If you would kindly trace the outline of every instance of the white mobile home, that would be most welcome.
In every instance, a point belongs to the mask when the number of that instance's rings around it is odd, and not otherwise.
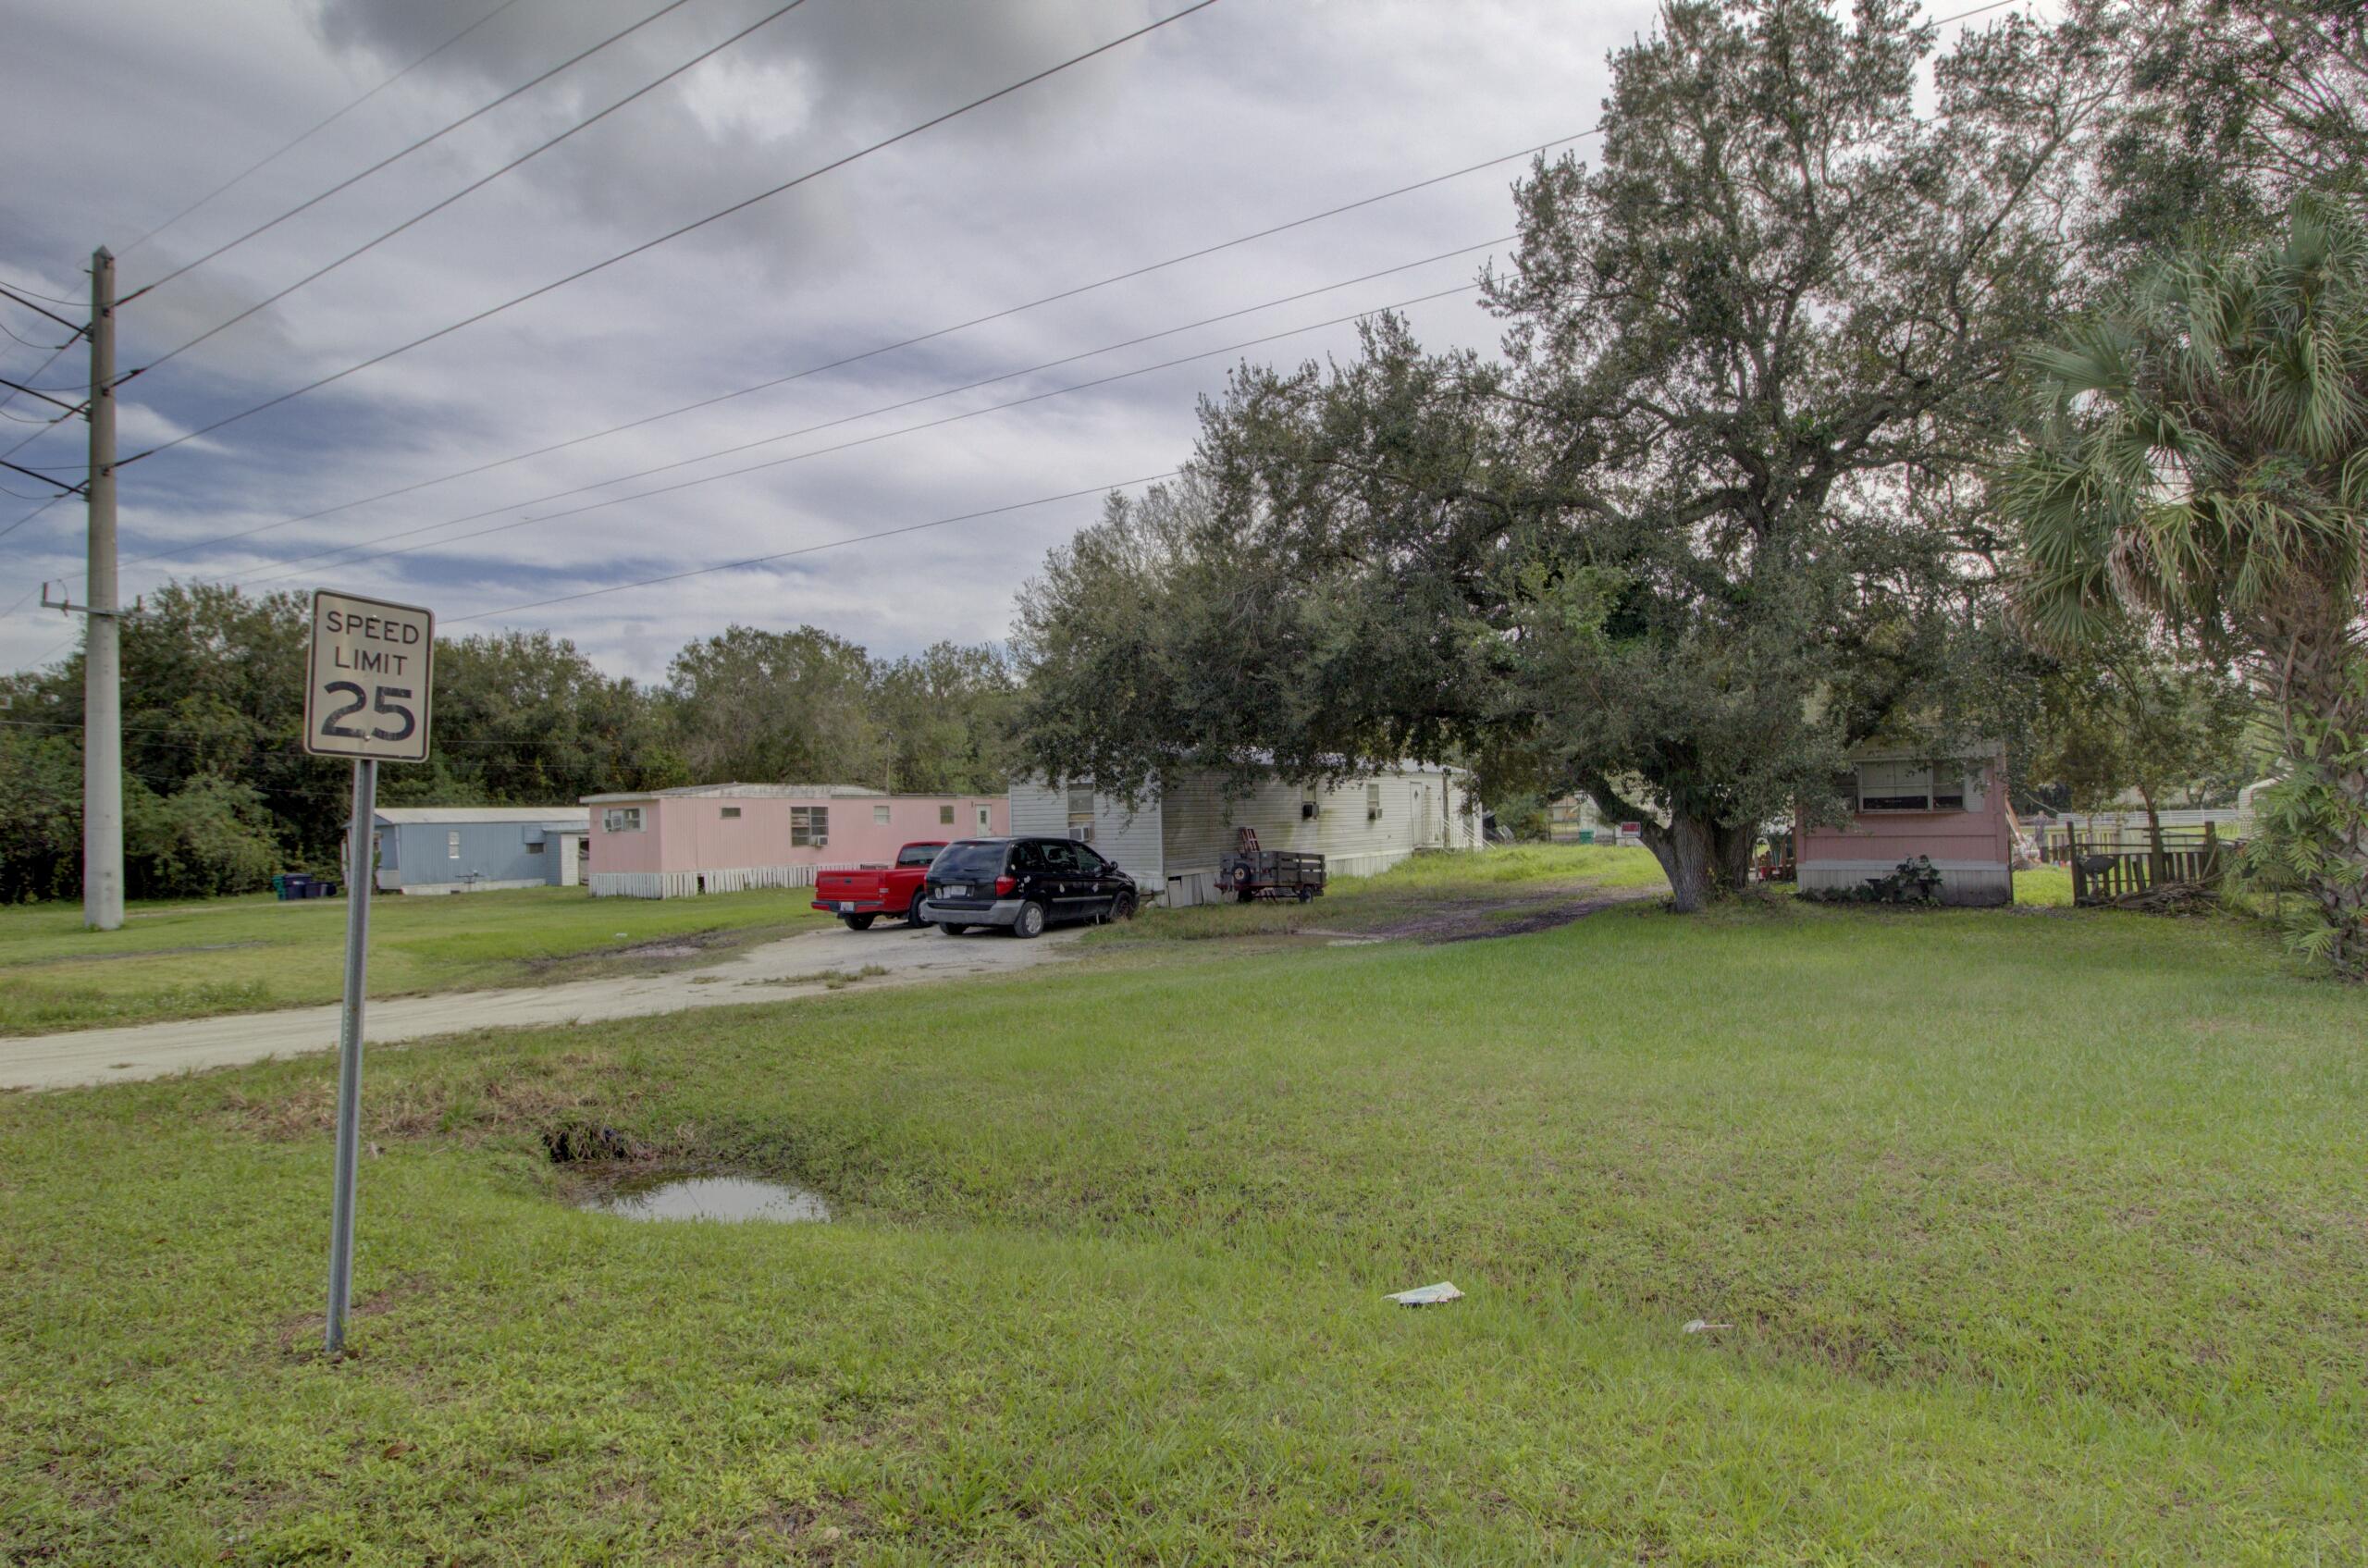
[[[1134,809],[1081,784],[1072,786],[1038,780],[1015,780],[1009,797],[1012,833],[1081,838],[1126,870],[1148,894],[1163,889],[1168,907],[1212,901],[1221,858],[1234,849],[1240,827],[1255,828],[1263,848],[1322,852],[1331,876],[1377,874],[1421,850],[1475,849],[1482,844],[1479,812],[1462,770],[1412,763],[1326,788],[1265,781],[1237,798],[1227,798],[1221,773],[1186,771]]]

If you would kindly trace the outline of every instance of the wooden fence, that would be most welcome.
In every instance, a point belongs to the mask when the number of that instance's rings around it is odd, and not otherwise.
[[[2157,855],[2141,828],[2134,833],[2051,827],[2042,837],[2042,859],[2066,865],[2071,872],[2075,905],[2101,905],[2171,884],[2216,885],[2226,870],[2230,853],[2239,842],[2219,838],[2215,825],[2208,822],[2200,829],[2164,829],[2164,849]]]

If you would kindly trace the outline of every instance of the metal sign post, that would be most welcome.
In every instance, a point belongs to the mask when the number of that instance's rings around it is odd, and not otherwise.
[[[367,943],[373,875],[371,845],[378,764],[373,758],[354,761],[346,864],[349,904],[340,1019],[331,1257],[325,1348],[331,1356],[341,1355],[351,1297],[352,1266],[359,1144],[359,1107],[366,981]]]
[[[314,595],[304,724],[304,748],[312,754],[353,758],[352,800],[346,857],[348,919],[341,1013],[331,1253],[326,1348],[332,1356],[342,1354],[351,1301],[369,913],[374,879],[374,823],[378,764],[381,760],[419,761],[427,756],[432,687],[433,615],[428,610],[319,590]]]

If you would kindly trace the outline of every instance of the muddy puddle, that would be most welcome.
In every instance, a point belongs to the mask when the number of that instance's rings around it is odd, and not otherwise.
[[[672,1175],[643,1179],[609,1188],[580,1202],[579,1207],[623,1218],[647,1221],[783,1222],[820,1222],[832,1218],[828,1202],[820,1194],[788,1184],[747,1178]]]

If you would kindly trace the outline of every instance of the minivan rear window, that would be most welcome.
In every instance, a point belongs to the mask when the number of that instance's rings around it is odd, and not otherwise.
[[[940,881],[968,878],[990,879],[1003,874],[1007,846],[1001,843],[959,843],[950,846],[935,858],[931,875]]]

